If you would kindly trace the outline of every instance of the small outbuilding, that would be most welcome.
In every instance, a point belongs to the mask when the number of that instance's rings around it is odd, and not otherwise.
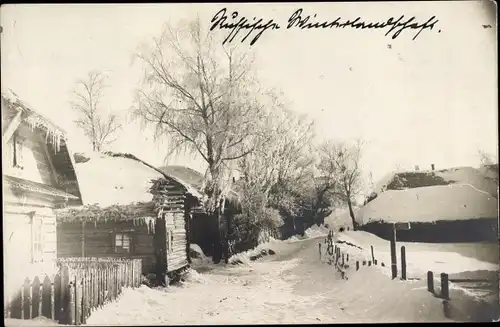
[[[74,207],[57,210],[58,240],[58,257],[107,257],[142,258],[143,274],[154,273],[162,282],[166,274],[170,276],[189,265],[189,233],[191,208],[199,206],[203,197],[199,192],[177,177],[165,173],[130,154],[115,153],[107,152],[86,157],[79,154],[76,169],[81,189],[83,205],[79,207]]]

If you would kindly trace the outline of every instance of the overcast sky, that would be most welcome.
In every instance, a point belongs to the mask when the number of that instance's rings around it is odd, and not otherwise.
[[[395,168],[429,167],[432,162],[439,168],[478,164],[478,148],[497,155],[497,91],[496,23],[481,2],[445,2],[376,3],[272,4],[215,5],[189,4],[109,5],[9,5],[1,7],[1,42],[2,88],[9,87],[36,110],[50,117],[68,132],[73,152],[89,150],[88,142],[72,123],[74,117],[69,105],[69,93],[76,79],[95,69],[106,71],[110,76],[105,105],[125,117],[141,77],[141,66],[130,59],[138,44],[160,33],[164,22],[191,18],[199,14],[202,21],[208,24],[213,15],[226,5],[229,11],[239,10],[240,15],[275,20],[285,27],[288,17],[301,6],[306,14],[318,14],[318,19],[333,20],[339,16],[353,19],[359,16],[368,21],[386,20],[392,16],[416,16],[417,21],[424,22],[434,14],[439,21],[433,31],[425,30],[414,40],[415,31],[404,31],[396,40],[384,35],[386,30],[331,29],[327,30],[289,30],[267,31],[251,48],[257,55],[258,74],[268,86],[280,88],[290,102],[293,110],[309,114],[317,122],[317,133],[320,138],[352,139],[362,137],[368,142],[363,163],[365,170],[373,172],[375,180]],[[149,131],[141,131],[137,124],[129,122],[111,150],[129,152],[155,165],[162,165],[168,144],[154,143]],[[204,170],[204,164],[197,158],[179,156],[168,161],[172,164],[182,164],[198,170]]]

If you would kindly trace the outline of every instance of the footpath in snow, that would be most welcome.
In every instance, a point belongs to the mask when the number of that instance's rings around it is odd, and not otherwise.
[[[324,239],[325,229],[308,230],[304,239],[295,239],[284,241],[273,241],[260,247],[274,250],[275,255],[262,257],[256,261],[244,260],[260,249],[239,255],[241,264],[215,265],[201,258],[195,268],[205,272],[201,274],[194,269],[190,270],[185,281],[176,286],[152,289],[145,286],[137,289],[126,289],[118,300],[93,313],[88,320],[88,325],[121,325],[208,324],[243,324],[300,323],[381,322],[448,321],[443,317],[441,301],[427,295],[423,282],[408,282],[392,281],[374,267],[368,267],[349,276],[349,280],[342,280],[334,267],[324,263],[319,259],[318,243]]]

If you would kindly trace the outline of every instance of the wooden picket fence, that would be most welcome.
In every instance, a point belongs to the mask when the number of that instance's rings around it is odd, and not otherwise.
[[[36,276],[32,282],[27,278],[14,298],[8,302],[4,312],[4,318],[30,319],[41,316],[57,321],[61,324],[69,324],[74,325],[85,324],[86,320],[95,309],[101,307],[105,304],[116,299],[124,287],[139,287],[141,283],[142,259],[92,258],[66,258],[58,260],[59,272],[51,279],[48,275],[42,280]]]

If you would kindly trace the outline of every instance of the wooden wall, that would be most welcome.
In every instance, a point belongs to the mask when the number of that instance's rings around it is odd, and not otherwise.
[[[397,240],[403,242],[421,242],[438,243],[473,242],[494,242],[498,240],[498,218],[481,218],[479,219],[449,221],[438,221],[434,223],[412,222],[410,230],[401,230],[397,231]],[[371,222],[359,227],[360,230],[369,232],[389,241],[393,236],[392,224],[380,222]]]
[[[109,221],[96,223],[92,222],[85,223],[79,222],[60,222],[57,226],[57,232],[58,240],[57,244],[59,257],[81,257],[82,255],[86,257],[109,257],[142,258],[143,273],[145,274],[153,272],[156,261],[153,240],[153,231],[148,229],[146,225],[142,224],[134,224],[133,221]],[[130,253],[119,253],[115,252],[115,233],[126,233],[131,236]]]
[[[19,260],[27,262],[31,262],[32,257],[31,252],[32,235],[31,228],[32,221],[29,215],[33,215],[34,219],[38,219],[42,220],[43,250],[42,262],[55,260],[57,256],[56,219],[55,215],[51,207],[53,203],[46,199],[31,197],[27,196],[23,198],[14,194],[7,186],[4,190],[3,226],[4,248],[4,252],[8,257],[13,256]]]
[[[167,272],[175,271],[188,265],[188,247],[186,217],[186,213],[184,210],[186,206],[185,188],[174,180],[165,180],[154,192],[154,199],[158,207],[160,219],[159,218],[157,224],[164,224],[164,228],[156,228],[157,239],[156,240],[158,249],[157,256],[157,260],[165,261],[166,268]]]
[[[187,242],[186,237],[186,226],[183,212],[167,212],[165,216],[167,235],[171,237],[170,242],[167,238],[167,272],[171,272],[188,265],[188,261],[186,251],[186,246]]]
[[[186,197],[184,187],[170,179],[153,189],[154,199],[158,212],[152,213],[156,219],[154,229],[148,229],[146,225],[138,224],[134,225],[133,221],[114,221],[93,223],[91,218],[82,228],[82,222],[59,222],[57,231],[58,239],[58,257],[79,257],[83,255],[87,257],[114,257],[143,258],[143,273],[169,273],[189,265],[186,214],[184,210]],[[132,248],[130,253],[115,253],[114,242],[115,233],[127,232],[132,235]],[[85,235],[83,243],[81,235]]]

